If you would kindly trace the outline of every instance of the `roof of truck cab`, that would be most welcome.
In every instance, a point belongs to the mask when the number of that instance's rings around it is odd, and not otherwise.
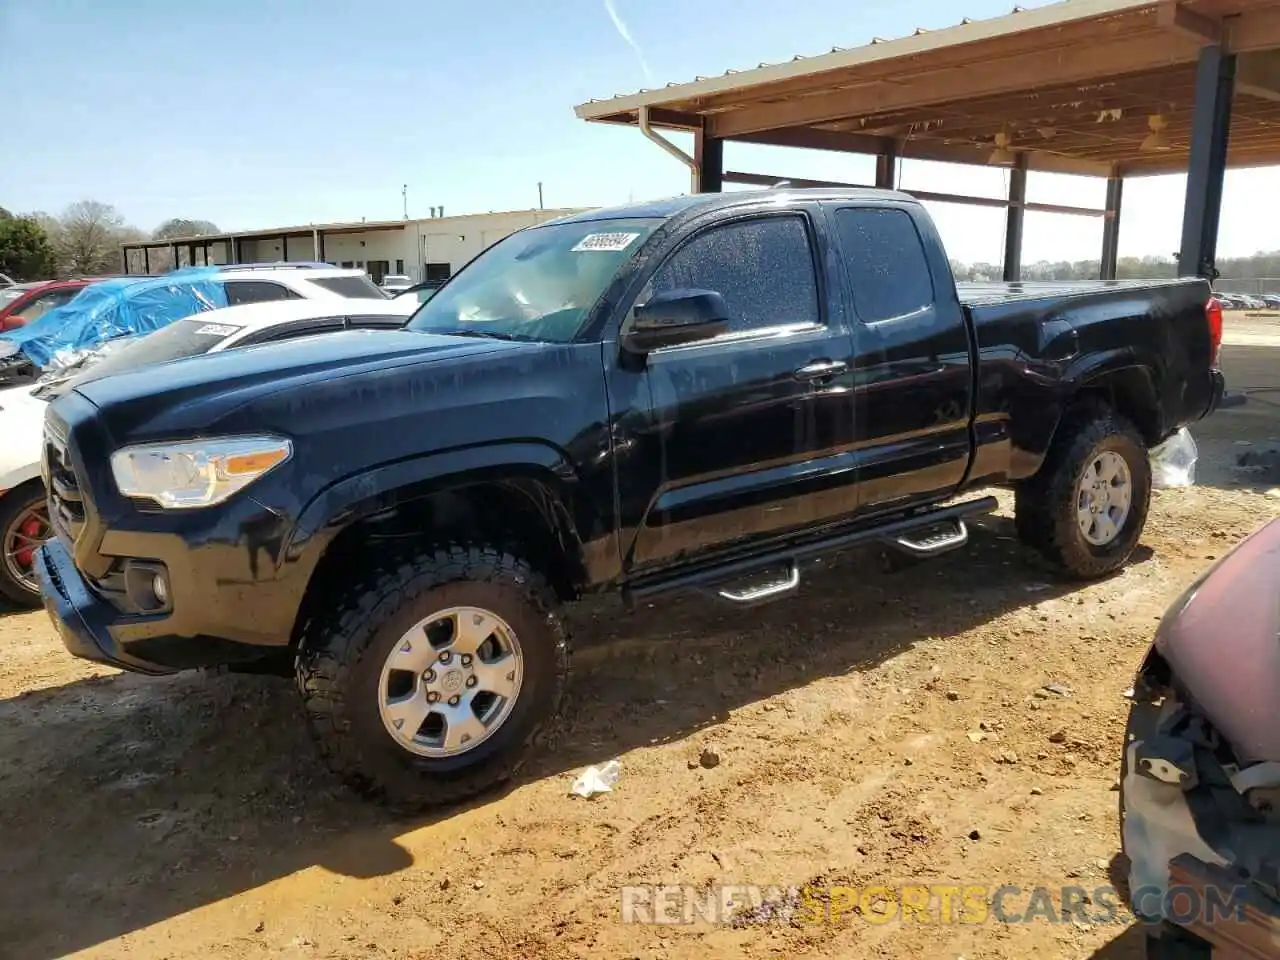
[[[764,200],[786,201],[823,200],[838,201],[889,200],[914,203],[919,201],[904,192],[872,188],[800,188],[778,187],[758,190],[737,190],[728,192],[686,195],[614,207],[583,211],[550,221],[545,225],[625,219],[664,219],[695,210],[699,212],[754,203]]]

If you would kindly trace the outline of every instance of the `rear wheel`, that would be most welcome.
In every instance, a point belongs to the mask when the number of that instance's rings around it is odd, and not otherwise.
[[[12,603],[27,607],[39,606],[40,590],[34,568],[34,555],[39,546],[52,535],[44,489],[37,480],[15,488],[0,501],[0,596]]]
[[[467,799],[509,778],[540,741],[559,706],[568,674],[568,638],[554,610],[555,596],[527,562],[493,547],[452,545],[427,551],[376,571],[305,628],[297,666],[299,683],[312,728],[330,767],[350,786],[397,809],[409,810]]]
[[[1151,476],[1147,451],[1142,436],[1131,422],[1107,408],[1097,408],[1071,416],[1059,429],[1040,472],[1020,484],[1016,491],[1016,525],[1019,537],[1068,574],[1082,578],[1097,578],[1117,570],[1129,559],[1141,536],[1149,509]]]

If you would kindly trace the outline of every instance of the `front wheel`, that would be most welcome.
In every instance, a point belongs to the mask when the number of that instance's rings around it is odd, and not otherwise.
[[[1084,579],[1102,577],[1120,568],[1130,558],[1143,532],[1150,504],[1151,474],[1147,451],[1142,436],[1130,421],[1106,408],[1074,416],[1061,425],[1040,472],[1018,485],[1015,497],[1016,525],[1020,538],[1068,574]]]
[[[39,482],[35,481],[13,489],[0,502],[0,597],[23,607],[34,607],[40,604],[41,594],[34,567],[35,552],[43,542],[52,535],[44,489]]]
[[[376,571],[334,604],[328,616],[315,618],[304,631],[297,664],[298,680],[310,722],[328,765],[352,787],[397,809],[409,810],[465,800],[509,778],[534,749],[557,712],[568,675],[568,637],[554,610],[555,597],[543,578],[524,560],[490,547],[452,545],[433,549]]]

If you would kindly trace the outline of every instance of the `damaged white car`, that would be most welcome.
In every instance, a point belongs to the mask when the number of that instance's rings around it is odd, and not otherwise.
[[[1165,960],[1218,957],[1271,958],[1280,955],[1280,519],[1256,531],[1201,576],[1167,611],[1135,684],[1126,740],[1121,787],[1122,843],[1130,864],[1130,902],[1137,917],[1148,922],[1147,956]]]

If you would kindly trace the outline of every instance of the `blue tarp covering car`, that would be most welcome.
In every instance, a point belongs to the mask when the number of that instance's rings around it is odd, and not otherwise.
[[[195,267],[153,277],[127,277],[104,280],[87,287],[71,300],[24,327],[0,335],[0,358],[18,359],[14,351],[36,368],[45,369],[61,367],[117,338],[142,335],[200,312],[215,310],[227,306],[227,297],[216,267]]]

